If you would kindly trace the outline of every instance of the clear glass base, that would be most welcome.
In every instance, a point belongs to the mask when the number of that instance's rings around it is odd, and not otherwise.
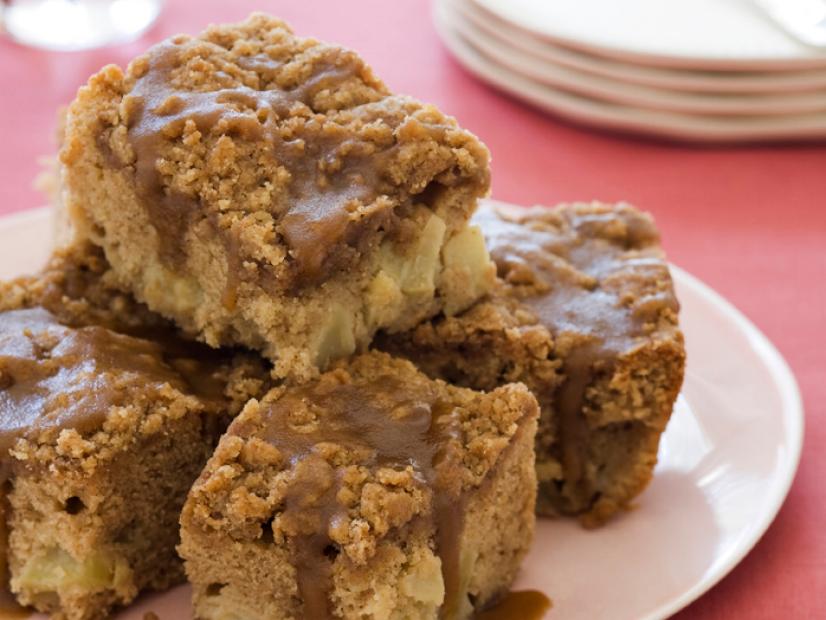
[[[64,51],[85,49],[129,41],[139,36],[157,19],[163,0],[3,0],[0,6],[3,28],[10,37],[23,44],[46,49]]]

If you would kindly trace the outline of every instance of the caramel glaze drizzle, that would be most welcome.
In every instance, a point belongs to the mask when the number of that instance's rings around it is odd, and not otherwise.
[[[406,396],[411,391],[392,377],[379,377],[375,383],[365,385],[339,384],[320,393],[317,388],[294,388],[266,406],[260,422],[248,427],[238,426],[232,431],[241,436],[254,434],[274,445],[291,464],[294,472],[279,521],[280,527],[290,537],[304,617],[323,620],[331,617],[332,562],[336,547],[329,530],[346,521],[347,509],[339,503],[338,494],[342,484],[340,473],[314,451],[318,444],[328,442],[342,446],[351,454],[359,454],[359,464],[374,470],[382,466],[399,470],[412,467],[420,484],[432,490],[432,517],[445,588],[445,601],[439,616],[452,619],[461,604],[460,544],[464,523],[466,501],[462,489],[460,458],[461,432],[455,408],[423,390],[413,400]],[[319,418],[314,428],[298,431],[290,423],[291,412],[305,408],[309,401]],[[376,404],[376,394],[382,395],[382,407]]]
[[[544,593],[533,590],[524,591],[509,591],[499,602],[487,609],[478,613],[474,616],[475,620],[542,620],[551,607],[551,601]]]
[[[171,73],[185,64],[184,56],[188,46],[196,43],[172,39],[153,47],[148,56],[148,68],[123,100],[128,122],[128,137],[136,157],[134,177],[138,193],[160,238],[161,257],[170,267],[179,267],[186,261],[181,244],[185,233],[198,218],[206,218],[225,244],[230,262],[227,298],[229,307],[234,304],[235,277],[243,277],[241,250],[231,234],[226,233],[217,210],[208,211],[200,206],[200,196],[190,196],[167,187],[158,167],[165,145],[182,134],[186,122],[193,122],[200,133],[233,136],[262,146],[262,159],[289,171],[288,196],[269,209],[280,218],[278,230],[288,245],[292,285],[296,287],[321,283],[337,264],[355,255],[379,228],[390,232],[411,200],[403,197],[400,202],[378,199],[394,190],[386,170],[399,146],[354,138],[352,129],[329,122],[314,113],[313,101],[318,92],[338,89],[364,72],[364,66],[350,53],[334,48],[325,48],[323,58],[314,64],[310,78],[289,91],[272,84],[261,90],[242,85],[199,93],[174,87]],[[283,63],[264,54],[234,59],[242,68],[275,77]],[[398,112],[381,113],[384,102],[376,100],[371,118],[398,118]],[[279,286],[276,275],[264,264],[263,282],[271,288]],[[293,116],[304,117],[304,123],[287,129],[278,125]],[[426,128],[434,136],[442,136],[448,127],[436,125]],[[103,148],[104,160],[111,166],[110,148]],[[261,172],[261,184],[270,180]]]
[[[371,468],[412,466],[423,484],[433,489],[436,530],[443,533],[461,531],[461,480],[454,476],[456,454],[448,440],[458,432],[452,409],[442,404],[431,394],[421,394],[419,399],[411,400],[405,396],[404,385],[392,386],[392,379],[385,378],[375,385],[340,385],[322,394],[307,388],[298,388],[284,395],[270,406],[265,415],[264,439],[276,446],[293,464],[296,475],[287,498],[281,522],[292,529],[294,554],[300,593],[304,603],[304,617],[321,619],[332,618],[328,597],[332,586],[332,563],[325,553],[333,543],[328,531],[337,521],[346,519],[346,509],[336,500],[342,480],[336,479],[337,472],[312,449],[320,442],[332,442],[369,455],[363,464]],[[290,411],[300,407],[303,399],[314,403],[323,416],[317,431],[298,434],[288,426]],[[454,592],[458,589],[458,547],[446,536],[438,536],[438,553],[443,559],[443,572],[447,591]],[[377,406],[374,396],[377,392],[395,399],[392,405],[393,415],[389,417],[386,408]]]
[[[316,92],[326,89],[335,89],[355,76],[360,68],[354,63],[338,63],[332,50],[327,61],[314,66],[314,76],[292,90],[257,90],[245,86],[202,92],[185,91],[172,87],[170,73],[179,66],[183,44],[167,41],[153,48],[149,56],[149,69],[137,81],[124,103],[135,110],[127,133],[136,156],[135,177],[137,188],[160,236],[166,260],[176,265],[182,261],[181,240],[194,217],[202,215],[198,198],[167,190],[157,166],[163,144],[174,135],[180,135],[186,122],[193,121],[199,131],[206,134],[212,131],[267,145],[273,159],[288,168],[291,176],[289,209],[281,221],[282,231],[295,259],[298,271],[310,280],[320,278],[328,240],[343,238],[349,220],[347,210],[341,207],[351,201],[372,202],[379,183],[373,176],[376,168],[363,164],[368,153],[365,144],[347,143],[348,136],[340,129],[324,139],[304,140],[299,136],[283,137],[277,126],[277,120],[289,118],[297,105],[306,113]],[[264,54],[245,59],[249,66],[275,72],[281,64]],[[325,174],[323,162],[340,162],[345,166],[334,174]],[[349,146],[346,157],[340,154]]]
[[[519,284],[530,284],[532,292],[526,293],[524,301],[551,332],[559,345],[565,336],[577,338],[572,349],[562,356],[565,380],[554,396],[560,422],[561,459],[566,482],[565,497],[575,505],[589,505],[595,492],[585,475],[589,429],[583,411],[587,401],[587,389],[599,376],[609,376],[617,357],[631,350],[656,322],[662,307],[676,311],[680,308],[670,285],[653,291],[644,291],[646,297],[633,306],[623,300],[623,290],[608,281],[615,275],[627,275],[632,280],[639,277],[649,281],[657,271],[668,281],[667,266],[658,248],[658,234],[651,220],[637,214],[562,211],[547,220],[542,219],[519,221],[519,210],[512,215],[489,208],[480,211],[477,218],[482,227],[500,276]],[[623,243],[594,236],[595,231],[618,224],[625,228],[627,235]]]
[[[111,407],[124,405],[130,391],[157,392],[166,384],[186,393],[195,393],[210,402],[223,400],[224,383],[214,374],[218,369],[214,361],[202,356],[206,346],[169,341],[168,345],[120,334],[99,326],[72,328],[60,324],[54,316],[43,308],[31,308],[0,313],[0,458],[3,480],[8,474],[8,452],[19,437],[52,429],[72,428],[85,435],[101,427]]]

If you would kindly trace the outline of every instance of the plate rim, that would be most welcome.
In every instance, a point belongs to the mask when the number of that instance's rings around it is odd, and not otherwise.
[[[486,0],[471,0],[475,5],[495,18],[506,22],[534,37],[564,47],[601,57],[644,66],[717,71],[760,71],[781,72],[826,68],[826,55],[802,59],[771,59],[756,57],[728,58],[720,57],[697,57],[652,53],[648,53],[593,43],[543,31],[536,29],[532,29],[509,18],[495,9]]]
[[[4,232],[7,228],[13,228],[14,226],[30,224],[40,219],[50,219],[52,207],[48,206],[39,206],[36,207],[14,211],[0,215],[0,233]]]
[[[654,88],[669,89],[677,92],[726,94],[731,93],[751,94],[802,93],[822,90],[826,85],[826,68],[794,70],[779,72],[716,72],[708,70],[644,65],[596,55],[584,51],[561,46],[520,30],[517,26],[499,19],[484,11],[474,0],[448,0],[455,10],[476,26],[512,49],[517,49],[541,61],[555,64],[588,74],[622,79],[629,82]]]
[[[601,75],[542,58],[476,24],[472,19],[462,18],[456,0],[446,0],[447,11],[455,11],[452,27],[485,55],[491,56],[495,47],[498,51],[496,63],[540,85],[571,91],[585,98],[600,100],[621,106],[647,110],[686,114],[700,117],[777,116],[819,114],[826,114],[826,98],[818,90],[806,92],[784,91],[753,93],[729,92],[722,94],[706,91],[701,93],[639,83],[606,73]]]
[[[624,106],[569,93],[564,90],[533,81],[524,76],[510,74],[507,78],[499,73],[510,71],[478,51],[458,33],[449,16],[448,0],[436,0],[433,4],[433,19],[439,37],[453,58],[468,72],[487,84],[521,101],[528,103],[545,114],[551,114],[589,128],[595,127],[615,132],[639,134],[659,139],[675,140],[693,143],[744,143],[788,141],[818,143],[826,139],[826,113],[821,113],[815,122],[805,118],[801,122],[783,125],[786,119],[801,119],[800,115],[785,115],[733,117],[721,122],[719,117],[694,115]],[[764,127],[754,126],[755,119],[765,123]],[[480,57],[470,60],[469,55]],[[659,118],[652,124],[651,118]]]
[[[805,412],[799,385],[790,366],[780,351],[764,333],[739,309],[721,294],[697,277],[673,263],[668,263],[673,278],[726,316],[749,341],[761,362],[765,364],[781,398],[781,412],[790,448],[781,461],[782,476],[772,488],[773,493],[764,504],[766,508],[761,512],[750,537],[743,540],[733,551],[725,563],[711,575],[705,576],[673,601],[664,603],[647,615],[643,620],[663,620],[684,609],[724,579],[755,547],[775,520],[786,500],[799,468],[805,433]]]

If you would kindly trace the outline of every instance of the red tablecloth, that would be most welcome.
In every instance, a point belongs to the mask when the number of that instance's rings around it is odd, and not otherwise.
[[[826,618],[826,332],[826,146],[703,148],[662,144],[597,133],[558,122],[478,83],[453,61],[438,40],[430,21],[430,4],[417,0],[288,1],[268,2],[205,0],[187,3],[171,1],[157,26],[139,42],[103,51],[63,54],[32,51],[7,42],[0,42],[0,215],[37,206],[45,202],[32,186],[40,157],[53,152],[53,130],[58,107],[71,101],[79,84],[106,62],[122,64],[152,42],[179,31],[196,32],[209,22],[241,19],[253,10],[264,10],[287,19],[298,32],[345,44],[359,50],[394,90],[434,102],[483,139],[493,153],[495,197],[509,202],[550,204],[573,199],[627,200],[655,214],[671,259],[722,292],[762,328],[789,361],[801,385],[806,409],[806,439],[799,473],[779,517],[751,554],[719,585],[685,611],[678,618]]]

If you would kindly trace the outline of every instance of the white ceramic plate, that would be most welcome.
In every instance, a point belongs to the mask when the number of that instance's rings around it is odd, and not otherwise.
[[[483,8],[523,29],[555,43],[601,55],[646,65],[735,70],[796,70],[826,66],[826,51],[806,46],[787,34],[750,0],[474,0]]]
[[[669,111],[690,114],[715,115],[788,115],[826,112],[826,90],[801,93],[743,94],[689,93],[625,82],[621,77],[595,75],[542,59],[511,45],[482,28],[478,27],[458,9],[465,3],[461,0],[445,1],[445,9],[453,26],[460,35],[485,55],[496,60],[503,66],[531,80],[585,96],[644,109]]]
[[[701,142],[747,142],[781,140],[821,140],[826,138],[826,112],[794,115],[753,115],[745,116],[697,115],[641,108],[592,98],[533,80],[503,65],[498,55],[490,56],[477,49],[458,32],[446,0],[441,0],[434,4],[434,16],[437,29],[445,45],[466,68],[487,82],[542,109],[579,123],[620,131],[639,133],[656,137]]]
[[[554,599],[551,617],[569,620],[635,620],[664,618],[680,609],[714,585],[744,557],[771,523],[786,495],[798,464],[803,432],[803,413],[798,389],[788,366],[770,342],[735,308],[702,283],[675,266],[673,273],[682,307],[681,320],[688,348],[688,369],[684,389],[663,440],[655,478],[634,509],[600,529],[588,532],[569,520],[540,520],[536,540],[515,589],[540,589]],[[52,233],[47,210],[40,210],[0,220],[0,264],[3,278],[38,269],[44,260]],[[180,587],[164,594],[148,596],[117,616],[122,620],[142,620],[144,612],[155,611],[162,620],[190,617],[188,587]]]
[[[722,94],[726,93],[783,94],[818,91],[821,98],[826,98],[826,69],[816,69],[793,71],[748,72],[740,71],[705,71],[648,66],[624,62],[557,45],[533,35],[483,9],[473,0],[452,0],[453,5],[462,18],[506,48],[513,48],[547,65],[557,66],[591,76],[607,78],[625,83],[684,92]]]

